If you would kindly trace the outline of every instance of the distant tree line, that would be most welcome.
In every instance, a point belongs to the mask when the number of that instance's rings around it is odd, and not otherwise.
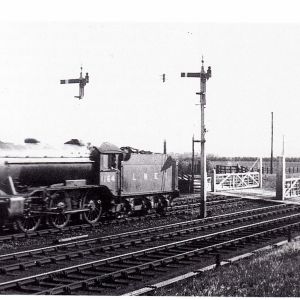
[[[220,165],[243,165],[243,161],[246,162],[255,162],[259,157],[249,157],[243,156],[231,157],[219,156],[211,154],[208,154],[206,158],[207,172],[211,173],[213,169],[217,164]],[[192,174],[192,160],[191,156],[185,155],[187,156],[182,156],[178,158],[179,174]],[[196,156],[194,163],[194,170],[195,174],[200,174],[200,156]],[[300,157],[286,157],[286,162],[300,162]],[[266,167],[266,163],[269,164],[270,162],[270,157],[263,157],[263,170],[268,168],[268,164]],[[275,156],[273,159],[274,167],[273,165],[275,171],[277,159]],[[267,169],[267,174],[269,171]]]
[[[220,156],[212,154],[207,154],[207,160],[214,161],[254,161],[258,159],[260,157],[244,156],[238,156],[232,157]],[[192,156],[192,154],[181,154],[183,155],[178,155],[179,160],[186,161],[187,161],[191,160]],[[300,157],[286,157],[286,161],[293,162],[300,162]],[[263,157],[263,161],[269,161],[271,160],[270,156],[266,157]],[[200,159],[199,155],[197,156],[195,156],[195,160],[199,160]],[[273,157],[273,161],[277,161],[277,157]]]

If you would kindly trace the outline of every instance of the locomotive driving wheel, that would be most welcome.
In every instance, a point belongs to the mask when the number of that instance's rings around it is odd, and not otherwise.
[[[103,210],[102,202],[101,201],[99,196],[96,192],[88,191],[82,200],[82,206],[81,204],[82,209],[88,209],[87,211],[83,212],[83,217],[86,222],[90,224],[94,224],[98,221],[102,214]]]
[[[158,204],[157,207],[156,212],[162,216],[165,216],[167,212],[168,203],[164,197],[163,196],[159,196]]]
[[[50,223],[55,227],[58,228],[62,228],[66,226],[70,220],[71,216],[71,215],[66,212],[70,209],[70,201],[64,196],[58,196],[54,195],[56,196],[51,197],[50,205],[50,209],[52,213],[49,218]]]
[[[26,211],[25,211],[22,217],[20,217],[16,220],[16,224],[19,229],[23,232],[28,233],[35,231],[39,226],[41,222],[41,216],[35,215],[30,212],[30,210]]]

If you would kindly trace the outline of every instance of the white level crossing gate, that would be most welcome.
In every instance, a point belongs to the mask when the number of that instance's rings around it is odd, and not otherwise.
[[[212,187],[211,189],[213,192],[220,191],[238,189],[255,188],[262,187],[262,158],[256,160],[250,170],[259,162],[259,172],[252,172],[234,173],[216,174],[216,170],[213,170],[212,183]]]
[[[214,171],[214,174],[212,182],[212,191],[220,191],[236,189],[255,188],[260,187],[261,185],[261,173],[259,172],[234,173],[217,174]]]
[[[300,178],[286,178],[284,184],[284,198],[287,198],[296,197],[300,195]]]
[[[276,199],[280,200],[284,200],[288,198],[296,197],[300,196],[300,179],[299,177],[295,178],[286,178],[286,172],[285,167],[286,167],[284,155],[277,158],[278,163],[277,167],[276,182]]]

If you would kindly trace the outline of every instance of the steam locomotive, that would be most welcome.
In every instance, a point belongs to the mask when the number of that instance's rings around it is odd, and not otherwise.
[[[35,230],[44,222],[61,229],[68,224],[72,217],[93,224],[106,217],[119,217],[124,215],[154,211],[163,214],[174,197],[178,196],[178,179],[177,162],[171,157],[165,154],[160,154],[142,151],[129,147],[120,148],[109,143],[104,143],[99,147],[94,146],[88,148],[82,145],[76,140],[72,140],[66,143],[59,149],[43,146],[34,139],[26,139],[24,145],[17,145],[0,142],[0,226],[12,224],[25,233]]]

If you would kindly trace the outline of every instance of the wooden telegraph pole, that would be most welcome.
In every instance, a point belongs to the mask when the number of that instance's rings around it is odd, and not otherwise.
[[[270,168],[270,173],[273,174],[273,112],[271,112],[271,153]]]
[[[200,92],[195,94],[200,95],[201,118],[201,141],[200,139],[201,147],[201,168],[200,172],[201,180],[200,203],[200,213],[199,218],[206,218],[206,175],[207,177],[206,170],[206,166],[205,143],[205,134],[206,132],[204,120],[204,111],[206,103],[206,82],[211,76],[211,68],[209,65],[207,72],[205,72],[204,67],[204,61],[202,56],[202,65],[200,73],[181,73],[181,77],[189,77],[200,78]]]
[[[167,148],[166,143],[166,139],[164,139],[163,148],[163,154],[167,154],[167,149],[166,146]]]
[[[192,162],[191,171],[192,175],[191,173],[192,176],[190,184],[190,192],[193,193],[194,193],[194,155],[195,157],[194,152],[194,136],[193,134],[192,143]]]

